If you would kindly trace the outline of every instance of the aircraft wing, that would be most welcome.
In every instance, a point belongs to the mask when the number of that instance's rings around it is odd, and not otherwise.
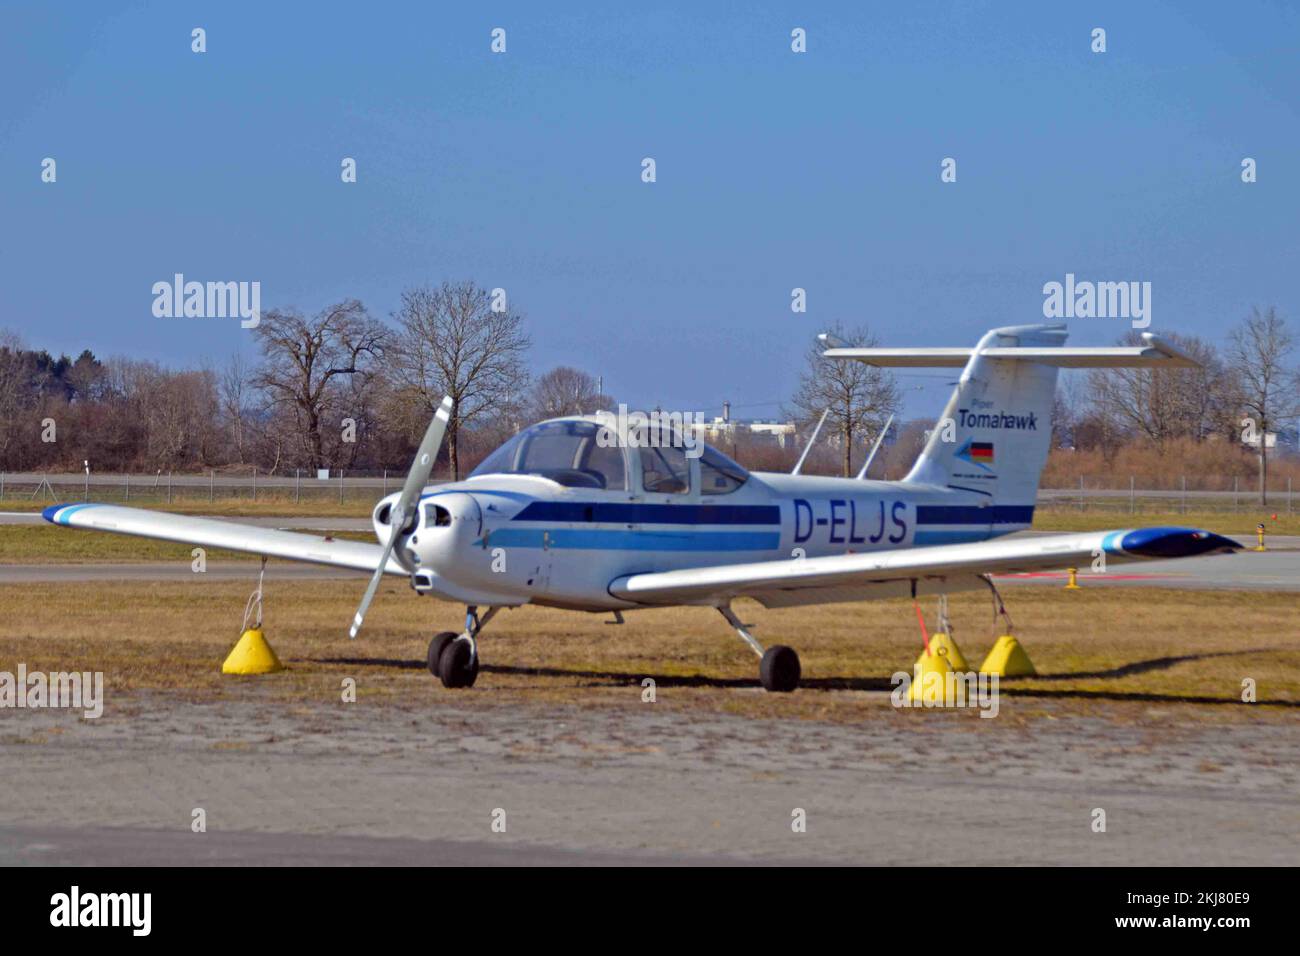
[[[304,562],[373,572],[378,566],[384,549],[377,543],[330,539],[319,536],[206,518],[186,516],[107,504],[90,503],[53,506],[44,510],[43,518],[56,525],[126,534]],[[409,573],[391,556],[385,568],[386,573],[405,576]]]
[[[608,591],[615,597],[645,605],[684,604],[722,605],[735,597],[751,597],[768,607],[864,600],[918,593],[948,592],[982,586],[980,575],[1073,567],[1090,568],[1097,554],[1104,554],[1107,564],[1152,559],[1164,559],[1233,551],[1242,547],[1236,542],[1208,531],[1166,527],[1119,531],[1028,536],[1009,539],[878,552],[771,561],[629,575],[613,580]]]

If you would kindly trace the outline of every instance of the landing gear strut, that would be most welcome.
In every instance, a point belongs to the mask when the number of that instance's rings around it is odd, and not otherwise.
[[[766,650],[750,633],[746,626],[736,616],[729,606],[722,606],[717,609],[739,635],[760,658],[760,681],[765,690],[772,692],[790,692],[796,689],[801,677],[801,666],[798,655],[792,648],[782,645],[774,645]]]
[[[477,636],[500,608],[491,606],[480,619],[475,605],[467,609],[465,630],[459,634],[452,632],[441,632],[435,635],[429,645],[427,660],[428,669],[448,688],[465,688],[473,686],[479,673],[479,659],[477,651]]]

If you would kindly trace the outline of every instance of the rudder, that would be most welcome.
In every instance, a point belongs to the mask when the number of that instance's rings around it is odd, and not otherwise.
[[[1031,523],[1040,477],[1050,449],[1052,409],[1059,368],[1026,358],[995,358],[982,354],[986,348],[1027,347],[1062,347],[1068,334],[1063,326],[1033,325],[993,329],[982,338],[966,364],[954,392],[920,456],[904,481],[979,493],[1001,513],[995,521],[1006,531]]]

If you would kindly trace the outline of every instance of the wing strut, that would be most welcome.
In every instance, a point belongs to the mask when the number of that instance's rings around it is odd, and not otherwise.
[[[869,454],[856,478],[860,481],[864,479],[871,464],[880,447],[882,441],[891,426],[895,416],[891,413],[885,425],[878,435]]]
[[[821,429],[830,411],[829,407],[823,411],[823,412],[803,452],[792,470],[791,475],[799,475],[805,461],[813,447]]]

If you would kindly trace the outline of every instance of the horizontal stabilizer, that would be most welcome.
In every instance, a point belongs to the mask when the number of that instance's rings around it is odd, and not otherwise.
[[[1057,347],[1049,346],[985,347],[978,353],[989,358],[1022,360],[1063,368],[1141,367],[1146,368],[1177,367],[1187,368],[1198,367],[1196,361],[1152,333],[1143,333],[1144,347]],[[863,348],[841,347],[825,349],[823,355],[828,358],[851,359],[880,367],[965,367],[978,349],[966,348]]]

